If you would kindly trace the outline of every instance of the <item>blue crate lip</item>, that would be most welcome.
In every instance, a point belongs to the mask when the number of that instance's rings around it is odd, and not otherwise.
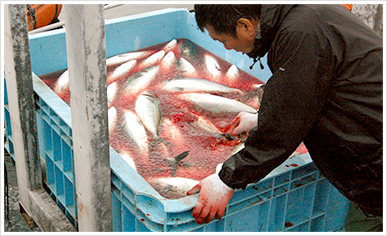
[[[287,160],[258,183],[250,184],[245,191],[236,191],[227,208],[225,216],[220,220],[215,220],[206,225],[197,225],[191,215],[191,209],[195,206],[198,194],[178,199],[166,199],[159,194],[110,147],[110,162],[112,173],[112,189],[113,231],[166,231],[171,232],[194,231],[200,232],[219,231],[337,231],[343,228],[349,203],[321,174],[314,165],[308,153]],[[221,44],[203,36],[202,32],[196,28],[194,14],[182,9],[166,9],[158,11],[114,19],[106,21],[106,39],[107,57],[168,41],[177,38],[187,38],[240,68],[266,82],[271,75],[267,67],[262,71],[258,67],[251,71],[247,68],[251,65],[251,60],[234,51],[226,51]],[[77,225],[77,215],[73,167],[71,119],[71,108],[42,81],[34,74],[33,79],[38,109],[37,113],[38,127],[39,145],[41,157],[46,160],[48,185],[52,191],[51,195],[73,224]],[[49,73],[67,68],[67,61],[64,28],[30,36],[30,42],[32,69],[38,75]],[[6,133],[8,151],[12,148],[11,128],[7,124]],[[254,224],[250,221],[256,218],[260,220]],[[5,105],[5,116],[8,111]],[[54,146],[60,143],[60,148]],[[6,115],[6,122],[10,122]]]

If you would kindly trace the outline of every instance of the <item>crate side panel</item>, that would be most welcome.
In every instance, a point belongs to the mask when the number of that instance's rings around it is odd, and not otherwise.
[[[121,232],[122,230],[123,221],[122,220],[122,215],[121,202],[117,193],[118,190],[116,189],[112,186],[112,191],[111,195],[112,203],[112,222],[113,232]]]
[[[185,30],[182,26],[182,23],[186,17],[187,12],[179,10],[177,11],[163,10],[165,11],[156,11],[152,14],[143,14],[136,17],[130,16],[117,19],[108,20],[106,26],[106,41],[107,57],[109,57],[126,52],[137,50],[146,47],[161,43],[166,42],[179,37],[178,31]]]
[[[58,29],[51,32],[42,33],[29,36],[31,60],[32,71],[36,74],[39,75],[45,74],[51,72],[58,71],[67,68],[67,55],[66,48],[65,29]]]
[[[268,213],[263,211],[268,210],[267,205],[263,204],[258,204],[251,207],[248,207],[243,210],[239,211],[237,214],[233,214],[227,217],[226,223],[226,227],[225,231],[230,232],[260,232],[265,227],[262,223],[266,221],[260,222],[261,218],[265,219],[267,217],[264,215]]]
[[[329,183],[330,187],[329,196],[327,203],[325,230],[323,231],[337,231],[344,227],[348,213],[349,209],[350,201],[341,194],[334,186]]]

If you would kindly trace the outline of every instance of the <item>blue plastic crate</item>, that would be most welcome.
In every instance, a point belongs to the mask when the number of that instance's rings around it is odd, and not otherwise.
[[[161,232],[181,232],[185,231],[200,232],[252,232],[295,231],[315,232],[328,231],[343,231],[350,202],[322,176],[311,160],[308,153],[288,160],[272,172],[264,179],[257,183],[251,184],[244,191],[236,191],[227,208],[224,217],[220,220],[214,220],[210,223],[205,225],[197,225],[191,215],[196,198],[191,196],[176,200],[167,200],[160,198],[156,194],[152,196],[147,193],[140,194],[125,183],[131,182],[132,176],[118,176],[112,172],[112,191],[113,225],[113,231],[133,231],[146,232],[150,231]]]
[[[11,123],[9,110],[8,99],[5,79],[4,81],[4,135],[5,139],[4,142],[4,146],[8,153],[11,157],[14,161],[15,160],[14,157],[13,140],[12,135]]]
[[[338,231],[343,229],[348,211],[349,201],[344,197],[320,174],[307,154],[290,159],[257,184],[251,184],[245,191],[236,191],[228,206],[225,216],[220,220],[215,220],[206,225],[197,225],[191,215],[197,199],[197,195],[171,200],[161,196],[110,147],[112,178],[113,231],[130,231],[145,232],[149,231],[166,232],[199,231],[197,232],[252,231]],[[226,51],[222,44],[204,36],[197,26],[193,14],[181,9],[167,9],[158,11],[106,21],[106,43],[107,57],[169,41],[176,38],[187,38],[265,82],[267,81],[271,74],[267,67],[262,71],[258,67],[253,70],[249,70],[252,60],[234,51]],[[71,122],[71,111],[68,105],[63,101],[43,82],[34,76],[34,87],[37,111],[37,119],[40,155],[45,166],[45,182],[52,197],[73,224],[77,227],[77,213],[74,176]],[[30,36],[30,42],[32,69],[38,76],[67,68],[67,61],[64,28]],[[12,142],[11,127],[6,125],[7,142]],[[10,124],[6,106],[6,124]]]

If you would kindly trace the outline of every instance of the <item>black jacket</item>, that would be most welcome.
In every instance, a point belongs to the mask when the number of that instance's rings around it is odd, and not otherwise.
[[[315,164],[327,179],[345,196],[356,203],[366,212],[376,215],[382,215],[383,161],[382,146],[383,134],[383,61],[382,57],[383,49],[382,38],[349,11],[340,5],[262,5],[261,17],[260,21],[262,38],[257,47],[256,56],[262,56],[268,51],[268,64],[273,74],[266,84],[265,91],[259,113],[258,127],[251,131],[243,150],[228,159],[219,174],[221,179],[231,188],[245,188],[247,184],[259,181],[291,155],[303,140]]]

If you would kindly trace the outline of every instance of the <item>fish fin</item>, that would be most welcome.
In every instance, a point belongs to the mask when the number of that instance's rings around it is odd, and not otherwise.
[[[171,170],[171,175],[174,177],[176,175],[176,171],[179,164],[181,160],[183,160],[189,153],[189,151],[186,151],[178,155],[172,159],[170,164]]]

